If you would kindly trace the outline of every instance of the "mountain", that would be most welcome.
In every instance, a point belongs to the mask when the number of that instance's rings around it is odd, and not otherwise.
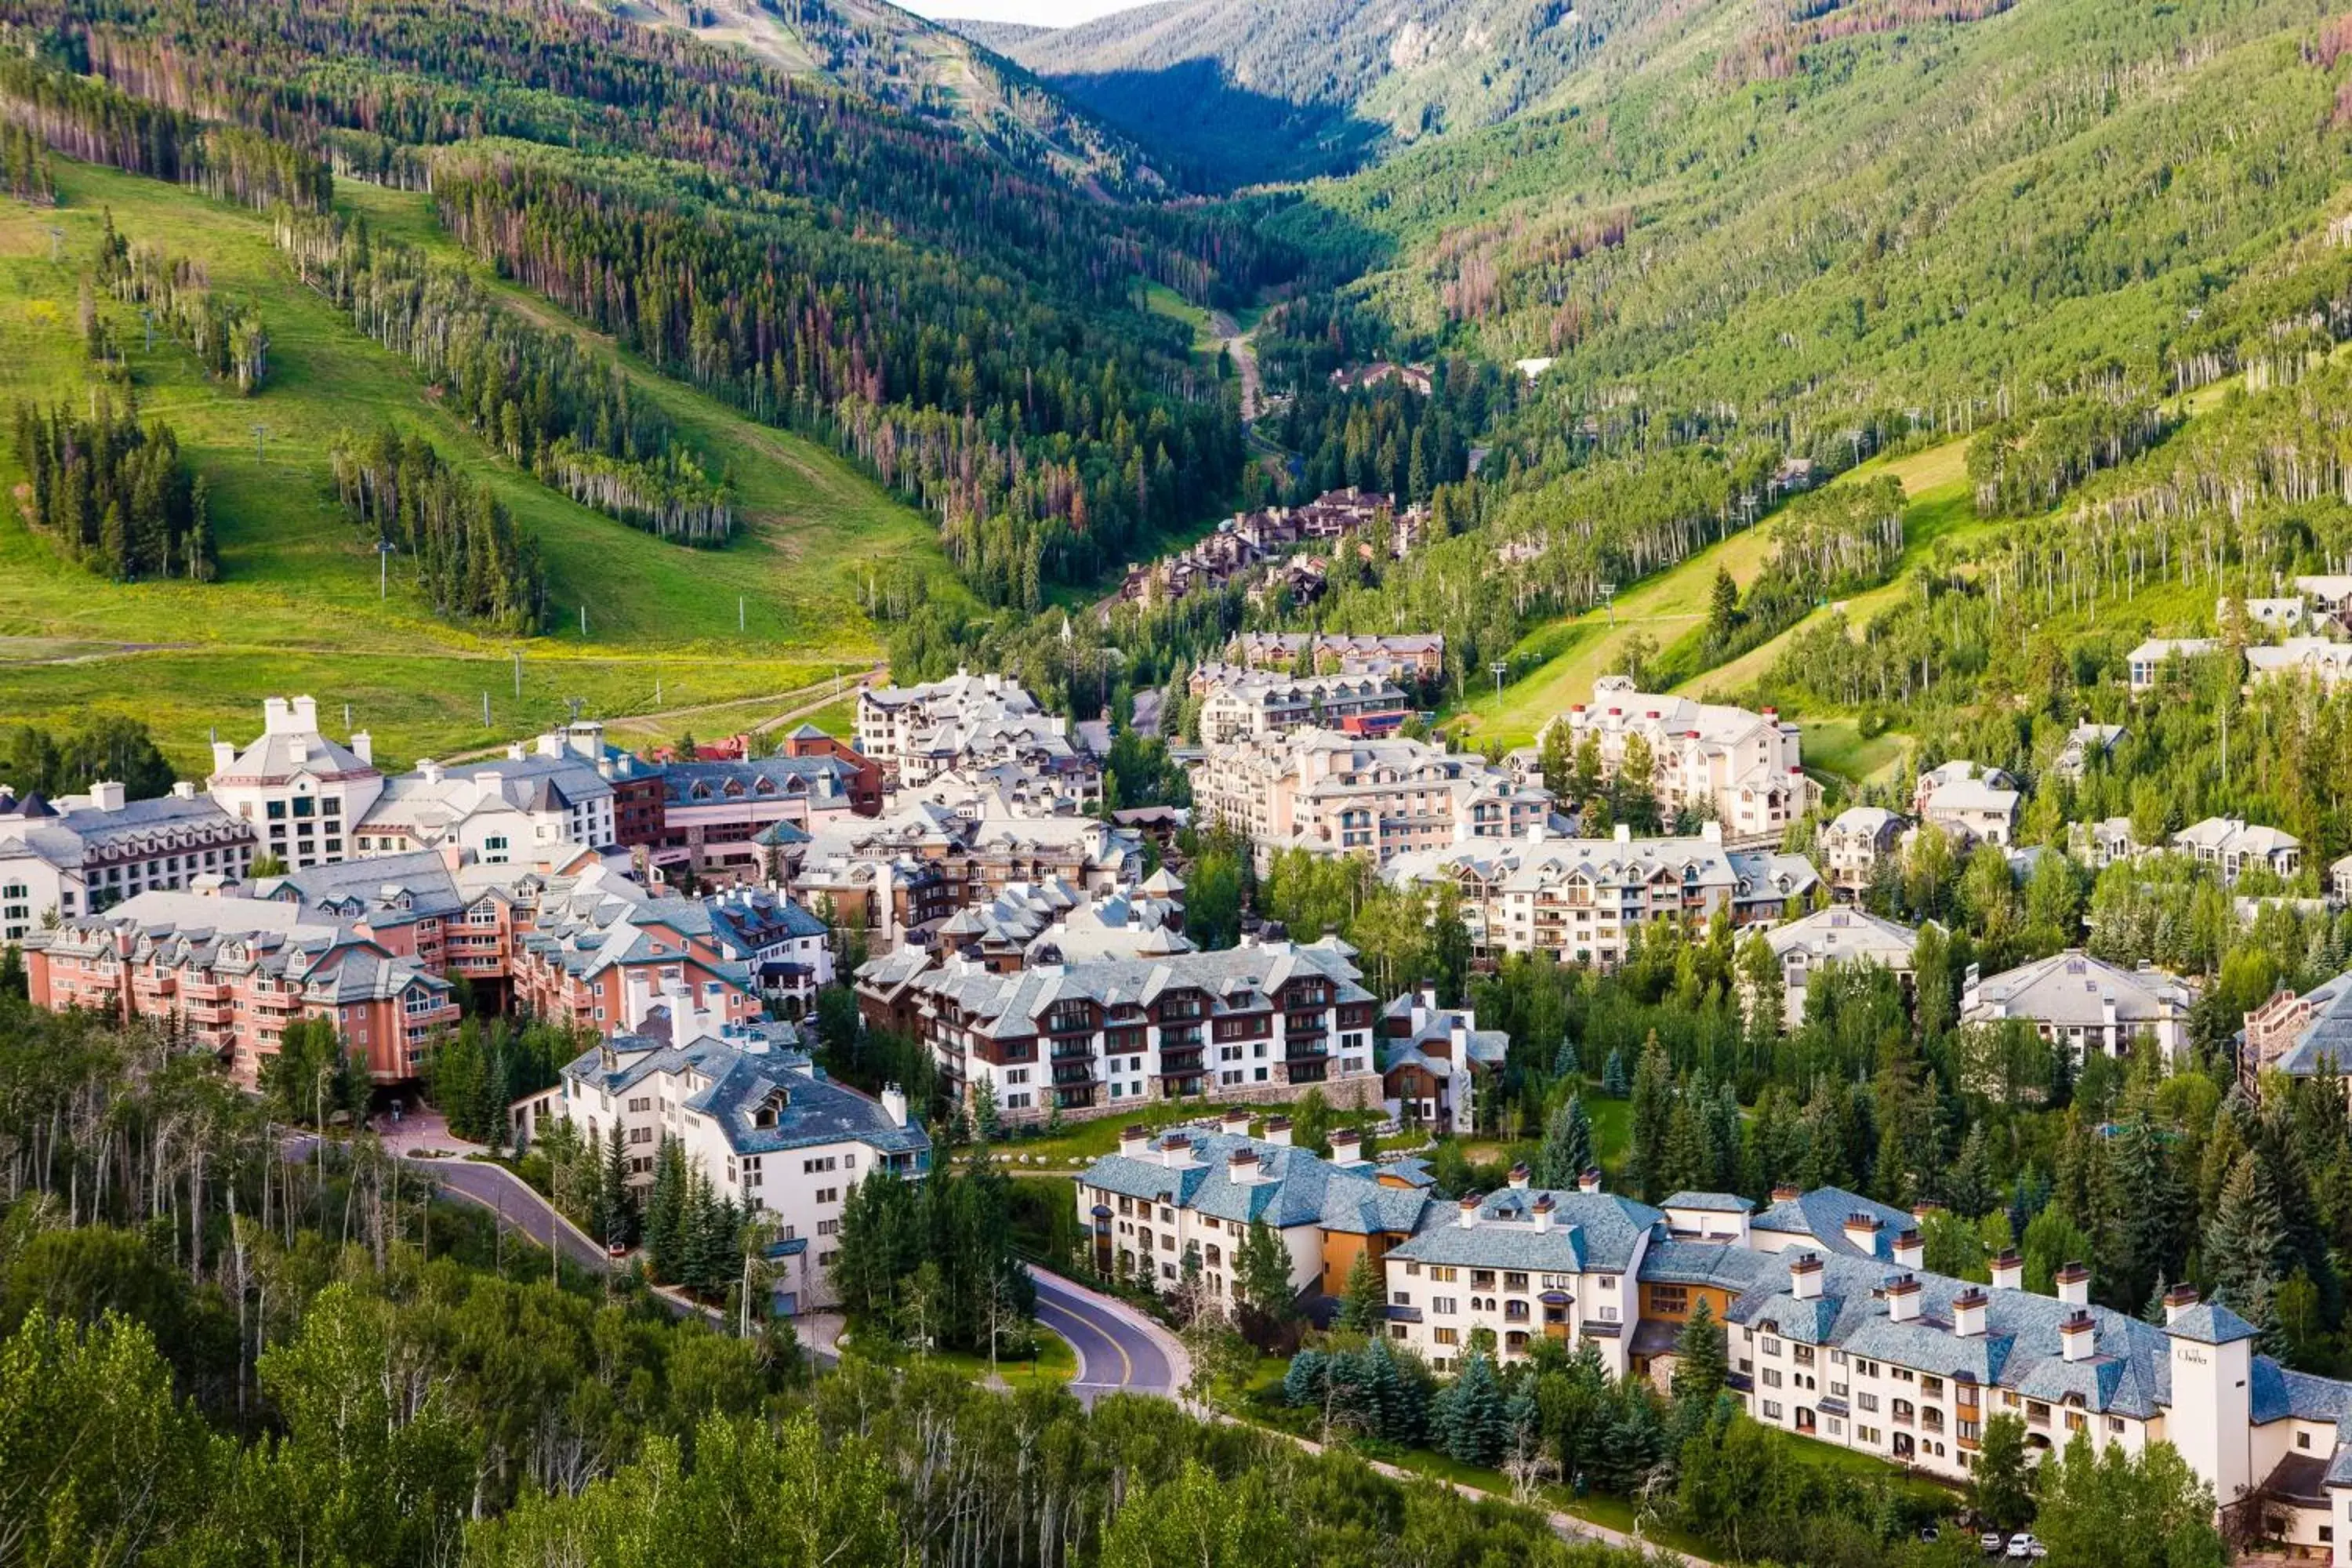
[[[1654,0],[1163,0],[1068,28],[978,34],[987,46],[1009,56],[1161,158],[1221,185],[1233,186],[1347,172],[1389,152],[1440,134],[1488,125],[1543,102],[1620,28],[1637,26],[1661,7]]]
[[[974,136],[1016,163],[1050,170],[1116,195],[1146,196],[1165,194],[1168,184],[1138,145],[1006,61],[1004,49],[957,24],[934,24],[881,0],[627,0],[618,7],[581,0],[653,27],[671,29],[713,44],[739,47],[793,75],[827,80],[876,101]]]

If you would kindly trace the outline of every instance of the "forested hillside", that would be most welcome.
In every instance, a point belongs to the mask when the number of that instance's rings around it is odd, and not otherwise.
[[[1160,0],[1065,29],[973,30],[977,39],[1017,60],[1181,170],[1225,187],[1349,171],[1398,146],[1495,122],[1541,102],[1621,28],[1640,28],[1656,7],[1634,0]]]

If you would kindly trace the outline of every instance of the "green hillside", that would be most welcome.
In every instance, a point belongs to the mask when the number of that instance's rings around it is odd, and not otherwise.
[[[116,706],[147,718],[177,757],[193,762],[209,726],[234,733],[251,723],[263,694],[301,689],[352,711],[396,757],[487,743],[562,714],[566,696],[611,714],[793,691],[877,653],[858,600],[869,572],[887,563],[914,563],[953,595],[931,527],[832,455],[630,363],[634,383],[733,476],[745,526],[726,550],[689,551],[586,510],[496,457],[431,395],[409,364],[358,334],[341,312],[295,281],[262,216],[152,180],[60,162],[57,210],[0,201],[0,396],[82,404],[92,385],[77,327],[78,290],[107,212],[126,237],[154,239],[205,264],[215,290],[257,303],[272,339],[268,381],[249,399],[203,376],[185,350],[163,336],[148,353],[135,310],[110,300],[101,305],[131,348],[132,381],[142,412],[168,420],[213,492],[220,581],[108,584],[64,559],[10,508],[0,531],[0,709],[15,720],[60,720],[87,705]],[[542,546],[551,601],[551,635],[524,641],[524,701],[514,702],[511,645],[434,618],[395,569],[383,599],[370,541],[334,501],[326,448],[339,429],[366,431],[385,421],[429,438],[453,464],[484,479]],[[424,196],[345,184],[340,199],[404,238],[443,247]],[[482,690],[492,693],[492,727],[481,727]],[[11,454],[5,482],[21,481]]]

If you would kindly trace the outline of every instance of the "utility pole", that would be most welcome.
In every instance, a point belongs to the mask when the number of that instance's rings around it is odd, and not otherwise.
[[[264,423],[255,423],[251,427],[256,439],[257,459],[257,464],[266,464],[264,447],[269,427]]]
[[[380,563],[380,601],[388,598],[388,557],[398,547],[390,540],[380,540],[376,547]]]
[[[61,247],[66,237],[65,232],[61,227],[53,225],[47,226],[47,231],[51,242],[51,254],[53,265],[61,259]]]
[[[1496,659],[1489,667],[1495,679],[1496,694],[1499,700],[1503,691],[1509,667],[1507,660]]]
[[[1599,584],[1599,591],[1606,607],[1611,626],[1614,627],[1613,597],[1618,585],[1613,582],[1605,582]]]
[[[746,630],[746,604],[744,596],[739,595],[739,635]]]
[[[490,698],[486,689],[482,693],[483,727],[486,731],[489,729],[491,724]]]
[[[588,614],[584,602],[580,605],[579,617],[580,633],[583,640],[586,638],[588,627]]]
[[[515,696],[519,701],[521,695],[522,666],[522,656],[520,648],[513,650],[513,681]]]

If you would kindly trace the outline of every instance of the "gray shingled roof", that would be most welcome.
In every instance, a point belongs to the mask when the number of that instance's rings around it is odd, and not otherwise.
[[[1366,1167],[1338,1167],[1305,1150],[1233,1134],[1182,1131],[1166,1134],[1187,1140],[1172,1169],[1157,1145],[1142,1155],[1112,1154],[1096,1161],[1078,1179],[1086,1184],[1150,1203],[1179,1205],[1226,1222],[1244,1225],[1260,1218],[1277,1229],[1311,1224],[1343,1234],[1401,1233],[1412,1230],[1426,1203],[1420,1191],[1382,1185],[1374,1176],[1354,1173]],[[1232,1178],[1232,1155],[1244,1150],[1257,1154],[1262,1178],[1240,1183]]]
[[[1845,1237],[1844,1223],[1853,1213],[1867,1213],[1878,1221],[1875,1257],[1891,1260],[1894,1237],[1915,1225],[1911,1214],[1840,1188],[1827,1187],[1809,1191],[1793,1199],[1776,1202],[1752,1219],[1751,1230],[1808,1237],[1828,1251],[1864,1257],[1864,1253]]]
[[[1639,1244],[1664,1217],[1658,1210],[1612,1194],[1549,1191],[1555,1207],[1549,1227],[1537,1227],[1532,1205],[1546,1190],[1505,1188],[1480,1200],[1473,1225],[1461,1225],[1459,1205],[1430,1204],[1414,1237],[1390,1251],[1389,1257],[1431,1264],[1560,1272],[1623,1271],[1631,1268]]]

